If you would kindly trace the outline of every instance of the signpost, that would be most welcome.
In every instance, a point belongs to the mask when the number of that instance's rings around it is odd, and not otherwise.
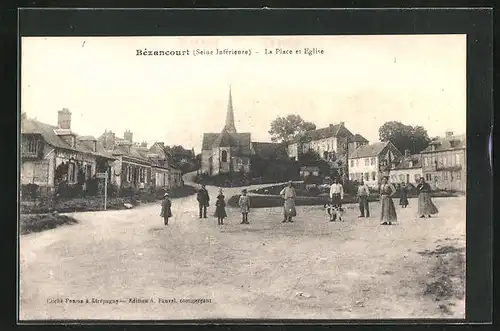
[[[107,171],[103,173],[96,173],[96,178],[104,179],[104,210],[106,210],[107,202],[107,183],[108,175]]]

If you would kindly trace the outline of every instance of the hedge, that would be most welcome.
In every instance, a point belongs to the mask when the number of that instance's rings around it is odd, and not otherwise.
[[[40,232],[46,230],[55,228],[62,225],[70,225],[78,223],[77,219],[64,215],[60,215],[56,213],[50,213],[52,214],[40,215],[20,215],[20,234],[23,235],[35,232]]]

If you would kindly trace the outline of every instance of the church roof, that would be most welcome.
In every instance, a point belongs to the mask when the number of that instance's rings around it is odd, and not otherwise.
[[[221,134],[219,133],[204,133],[202,145],[202,150],[212,150],[212,146],[213,146],[215,141],[218,137]]]

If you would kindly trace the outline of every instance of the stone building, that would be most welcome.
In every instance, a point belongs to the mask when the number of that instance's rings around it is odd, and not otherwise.
[[[22,114],[21,121],[21,139],[20,150],[21,162],[20,173],[21,185],[34,184],[39,186],[42,194],[47,193],[53,193],[59,182],[66,181],[69,185],[80,184],[85,189],[86,182],[94,176],[96,172],[104,172],[110,169],[115,159],[111,154],[99,148],[96,139],[91,136],[80,136],[71,130],[71,112],[67,109],[63,109],[58,112],[57,126],[43,123],[34,119],[27,118],[26,114]]]
[[[402,157],[401,152],[390,142],[377,142],[369,145],[362,145],[351,152],[349,156],[349,176],[350,180],[357,181],[363,180],[368,186],[375,188],[379,186],[382,176],[390,176],[390,170],[395,160],[396,160]]]
[[[234,113],[231,90],[230,88],[226,116],[225,125],[220,133],[204,133],[203,137],[201,159],[201,172],[210,176],[240,172],[249,173],[251,169],[251,157],[258,154],[264,158],[269,158],[272,153],[277,152],[280,158],[287,158],[285,149],[281,144],[254,142],[251,141],[251,133],[238,133],[234,123]]]
[[[444,137],[440,137],[433,140],[427,148],[421,152],[422,164],[422,173],[427,182],[435,189],[448,190],[466,192],[466,176],[467,172],[466,145],[466,135],[456,135],[452,132],[446,132]]]
[[[393,167],[391,168],[389,173],[390,179],[392,183],[404,183],[408,184],[416,185],[421,177],[423,176],[421,160],[421,155],[419,154],[410,155],[410,151],[406,149],[405,155],[398,159],[393,163]]]
[[[289,143],[287,148],[289,157],[293,160],[299,160],[300,155],[312,150],[319,154],[321,158],[328,162],[332,168],[336,168],[340,174],[347,174],[347,154],[351,151],[361,146],[368,144],[368,140],[359,134],[354,134],[347,129],[344,122],[336,124],[331,124],[327,127],[309,131],[297,137]]]

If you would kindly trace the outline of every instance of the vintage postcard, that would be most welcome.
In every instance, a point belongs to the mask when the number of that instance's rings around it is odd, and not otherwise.
[[[466,35],[394,35],[167,37],[22,37],[21,46],[19,297],[19,321],[84,320],[346,319],[465,318],[466,184]]]

